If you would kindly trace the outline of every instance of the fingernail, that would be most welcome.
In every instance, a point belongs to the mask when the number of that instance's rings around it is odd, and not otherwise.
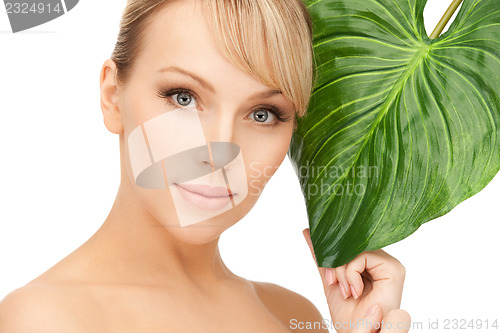
[[[355,290],[353,286],[351,284],[350,288],[353,295],[354,299],[357,299],[358,297]]]
[[[365,317],[370,317],[374,315],[376,311],[378,305],[376,304],[373,305],[369,308],[365,314]]]
[[[347,299],[347,297],[343,284],[339,282],[340,287],[341,291],[342,294],[344,299]]]
[[[328,268],[326,270],[326,279],[327,285],[331,285],[333,282],[333,274],[332,269]]]

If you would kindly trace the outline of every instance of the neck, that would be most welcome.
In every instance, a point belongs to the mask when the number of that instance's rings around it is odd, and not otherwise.
[[[94,267],[104,267],[104,279],[113,283],[160,285],[173,282],[187,282],[197,284],[201,288],[207,288],[215,282],[224,278],[235,276],[224,264],[221,258],[218,245],[219,236],[207,243],[197,244],[185,242],[176,237],[172,231],[180,232],[179,228],[166,227],[158,222],[143,206],[135,194],[134,190],[122,176],[122,181],[115,201],[109,214],[102,226],[85,245],[87,249],[94,253],[89,256],[93,262],[88,264]],[[201,227],[181,232],[200,232]]]

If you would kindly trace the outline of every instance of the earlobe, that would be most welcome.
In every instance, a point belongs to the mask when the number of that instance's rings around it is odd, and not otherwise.
[[[115,77],[116,69],[116,65],[111,59],[107,59],[104,63],[101,70],[100,77],[101,107],[103,115],[103,120],[106,127],[109,131],[115,134],[119,134],[123,133],[123,123],[120,110],[118,103],[118,88]]]

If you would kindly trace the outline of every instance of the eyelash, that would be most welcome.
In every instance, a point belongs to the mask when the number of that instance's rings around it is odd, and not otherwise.
[[[261,123],[254,120],[251,121],[259,124],[259,126],[268,127],[273,127],[277,126],[281,122],[285,122],[289,121],[292,117],[285,117],[285,113],[276,106],[272,104],[268,104],[268,105],[264,107],[260,107],[251,112],[251,113],[261,110],[267,111],[273,114],[277,118],[274,122],[270,124]],[[165,90],[161,90],[156,93],[161,98],[166,99],[167,103],[173,107],[178,107],[178,105],[172,101],[170,97],[176,94],[186,93],[192,96],[198,104],[199,99],[197,95],[189,89],[181,87],[175,88]]]

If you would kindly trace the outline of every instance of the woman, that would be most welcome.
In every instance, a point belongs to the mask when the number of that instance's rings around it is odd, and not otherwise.
[[[327,332],[327,328],[318,326],[323,320],[314,305],[302,296],[274,284],[250,281],[234,274],[224,265],[218,250],[219,235],[249,213],[269,179],[285,157],[298,116],[304,116],[313,82],[313,64],[310,17],[301,1],[263,0],[185,0],[181,1],[129,0],[122,19],[120,33],[112,57],[104,62],[100,77],[102,113],[106,129],[120,136],[121,184],[110,214],[99,230],[79,248],[31,282],[7,295],[0,304],[0,332],[283,332],[296,331]],[[335,329],[340,332],[376,332],[367,325],[351,326],[364,317],[371,322],[409,322],[408,313],[399,309],[404,278],[404,268],[397,260],[381,250],[364,252],[349,264],[333,269],[319,268],[333,321],[343,324]],[[406,332],[405,328],[381,331]],[[310,245],[307,228],[304,235]]]

